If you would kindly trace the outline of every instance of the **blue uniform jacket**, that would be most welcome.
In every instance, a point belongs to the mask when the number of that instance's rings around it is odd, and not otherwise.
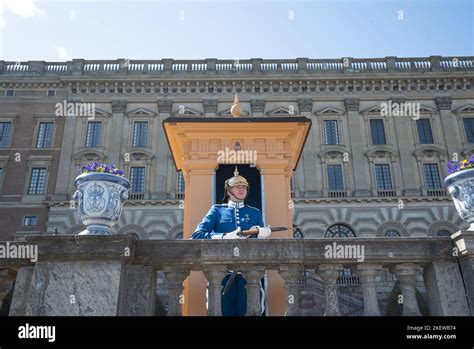
[[[192,239],[210,239],[213,235],[218,234],[228,233],[235,230],[239,227],[243,230],[247,230],[254,226],[264,227],[263,219],[260,210],[254,207],[246,205],[245,203],[237,203],[230,201],[225,204],[217,204],[212,206],[209,211],[198,226],[192,236]],[[257,237],[255,235],[251,237]]]

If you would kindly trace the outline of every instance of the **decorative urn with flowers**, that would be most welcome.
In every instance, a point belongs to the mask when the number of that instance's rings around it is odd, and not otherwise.
[[[113,165],[109,165],[97,162],[93,162],[82,168],[82,173],[75,180],[75,185],[77,189],[72,198],[77,202],[79,218],[87,228],[78,235],[112,235],[110,228],[119,220],[125,200],[127,199],[130,186],[130,182],[124,177],[123,171],[118,169]]]
[[[470,155],[469,159],[465,159],[460,161],[455,161],[451,160],[447,165],[448,176],[445,178],[444,183],[452,197],[459,216],[470,224],[469,230],[474,231],[474,155]]]

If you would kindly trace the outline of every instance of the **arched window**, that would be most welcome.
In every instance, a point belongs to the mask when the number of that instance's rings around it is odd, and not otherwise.
[[[397,237],[401,237],[400,233],[398,231],[394,230],[387,230],[389,231],[385,232],[385,237],[391,237],[389,238]]]
[[[303,233],[302,232],[299,227],[294,227],[293,230],[293,237],[296,239],[303,239],[304,237]]]
[[[328,228],[325,234],[325,237],[333,238],[336,237],[340,237],[344,238],[349,237],[356,237],[355,233],[346,225],[342,224],[335,224]]]
[[[447,230],[442,230],[438,231],[436,235],[439,237],[450,237],[451,235],[451,233]]]
[[[139,235],[135,232],[127,232],[126,234],[130,235],[131,236],[136,240],[139,240],[140,239]]]

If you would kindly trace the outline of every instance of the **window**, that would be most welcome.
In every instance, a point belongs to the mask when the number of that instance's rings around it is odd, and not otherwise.
[[[148,122],[135,122],[134,125],[132,146],[137,147],[146,147],[147,145],[148,131]]]
[[[294,226],[293,229],[293,238],[298,239],[303,239],[304,237],[304,236],[300,228]]]
[[[30,182],[29,185],[28,194],[34,195],[43,194],[45,189],[46,169],[47,168],[33,168],[31,174]]]
[[[99,147],[100,145],[101,131],[102,123],[100,122],[89,122],[87,125],[87,129],[86,142],[85,146],[88,147]]]
[[[23,222],[23,226],[35,226],[37,223],[37,217],[35,216],[25,216]]]
[[[424,164],[424,169],[425,181],[427,189],[441,189],[441,183],[439,173],[438,165],[436,164]]]
[[[39,126],[37,139],[36,146],[38,148],[47,148],[51,147],[53,131],[53,122],[40,122]]]
[[[466,136],[466,139],[468,143],[474,143],[474,118],[465,118],[463,119],[465,132]]]
[[[431,127],[429,119],[420,119],[416,121],[418,133],[419,141],[420,144],[433,144],[433,140]]]
[[[339,137],[338,132],[337,121],[335,120],[325,120],[324,123],[324,128],[325,144],[328,145],[332,145],[339,144]]]
[[[48,90],[47,92],[47,96],[50,97],[54,97],[56,95],[56,91],[54,90]]]
[[[351,268],[345,268],[340,272],[340,276],[352,276],[353,274],[353,272]]]
[[[441,230],[437,232],[437,236],[440,237],[450,237],[451,235],[451,233],[447,230]]]
[[[13,97],[15,94],[15,90],[10,89],[5,91],[5,96],[9,97]]]
[[[4,148],[8,147],[9,141],[9,135],[11,127],[11,122],[0,122],[0,148]]]
[[[392,190],[392,186],[390,170],[390,166],[387,164],[377,164],[376,166],[375,164],[376,185],[378,190]]]
[[[399,237],[401,236],[399,232],[395,230],[387,230],[389,231],[385,232],[385,237],[391,237],[389,238],[395,237]]]
[[[386,144],[385,133],[384,128],[384,124],[383,120],[379,119],[371,119],[370,121],[370,125],[372,144],[376,145],[381,144]]]
[[[145,174],[145,167],[131,167],[130,173],[131,191],[133,193],[142,193],[144,192]]]
[[[325,237],[332,237],[330,238],[337,237],[354,237],[356,236],[354,232],[347,226],[343,224],[335,224],[328,228],[325,234]]]
[[[340,190],[344,189],[343,185],[342,166],[340,165],[328,165],[327,167],[328,179],[328,189],[332,191]]]

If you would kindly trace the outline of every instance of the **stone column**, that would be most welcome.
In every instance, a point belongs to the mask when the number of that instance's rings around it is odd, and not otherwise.
[[[189,273],[189,269],[182,267],[164,267],[163,271],[168,282],[169,299],[168,312],[168,316],[182,316],[182,305],[187,302],[182,293],[183,289],[183,284],[184,280],[188,277]]]
[[[370,189],[369,191],[370,184],[368,181],[367,164],[367,160],[363,152],[360,151],[360,146],[366,143],[364,130],[363,119],[359,115],[359,109],[360,99],[344,99],[345,107],[347,112],[348,124],[348,129],[350,136],[350,156],[354,173],[353,176],[355,178],[354,187],[354,196],[370,196]]]
[[[439,114],[439,121],[441,124],[443,132],[440,136],[445,138],[440,141],[442,148],[444,145],[444,141],[446,144],[448,154],[448,158],[451,158],[453,153],[459,152],[459,144],[460,140],[464,138],[459,131],[463,132],[464,126],[461,121],[461,129],[457,127],[453,127],[458,123],[457,117],[451,112],[452,102],[451,97],[436,97],[435,100]],[[434,133],[436,125],[432,125],[433,129]]]
[[[317,120],[312,113],[313,106],[313,102],[311,98],[306,98],[304,99],[298,99],[299,114],[312,120],[313,123],[308,135],[302,154],[302,166],[300,165],[294,175],[296,175],[299,171],[303,176],[303,183],[294,188],[295,191],[300,190],[314,196],[318,187],[322,186],[317,184],[320,181],[319,176],[314,175],[315,170],[318,171],[318,167],[316,155],[318,151],[315,147],[315,138],[319,143]]]
[[[111,107],[112,109],[112,120],[110,128],[110,132],[106,134],[110,134],[109,144],[105,144],[106,139],[104,139],[104,148],[109,150],[107,162],[114,164],[119,164],[121,159],[122,146],[128,146],[128,144],[123,144],[123,138],[128,139],[127,137],[123,137],[122,131],[123,131],[124,114],[126,110],[127,102],[128,101],[122,100],[118,101],[112,101]],[[108,130],[103,130],[105,136],[106,132]]]
[[[285,315],[288,316],[299,316],[299,280],[304,270],[303,265],[287,265],[281,265],[279,269],[279,273],[285,281],[286,300],[287,308]]]
[[[221,309],[222,283],[222,281],[226,275],[228,271],[226,266],[218,266],[207,266],[203,268],[203,272],[209,283],[208,290],[209,288],[208,301],[208,316],[222,316]]]
[[[260,296],[261,280],[263,277],[265,272],[265,268],[260,266],[250,266],[242,269],[242,273],[247,282],[246,286],[247,292],[247,309],[246,316],[261,316]]]
[[[167,192],[175,193],[175,188],[169,188],[167,185],[167,180],[171,180],[171,176],[177,177],[177,173],[169,158],[170,158],[169,150],[165,134],[162,125],[163,120],[170,116],[173,102],[170,100],[157,100],[158,115],[157,120],[154,120],[153,125],[153,131],[157,138],[153,137],[156,145],[156,155],[154,184],[156,194],[158,199],[162,199],[167,198]],[[168,170],[171,175],[167,174]]]
[[[337,287],[336,282],[343,268],[343,264],[323,264],[317,268],[319,276],[321,277],[324,283],[325,289],[326,304],[325,308],[325,312],[324,316],[339,316],[340,314],[339,306],[338,302]]]
[[[421,316],[418,305],[416,297],[416,281],[417,271],[421,269],[418,265],[411,263],[403,263],[395,265],[392,269],[392,272],[394,272],[400,281],[400,287],[402,292],[403,300],[403,316]]]
[[[356,268],[356,273],[360,280],[363,293],[364,305],[364,316],[380,316],[381,314],[378,303],[376,286],[375,279],[378,270],[382,268],[380,264],[359,264]]]
[[[60,174],[57,178],[55,192],[53,196],[53,200],[67,200],[67,196],[72,190],[74,184],[69,181],[75,177],[75,172],[71,178],[71,170],[75,171],[72,161],[74,146],[78,135],[76,130],[83,125],[79,118],[71,116],[67,116],[67,112],[63,114],[64,120],[64,126],[58,170],[58,174]],[[81,142],[78,146],[85,146]],[[67,188],[70,184],[71,189]]]

